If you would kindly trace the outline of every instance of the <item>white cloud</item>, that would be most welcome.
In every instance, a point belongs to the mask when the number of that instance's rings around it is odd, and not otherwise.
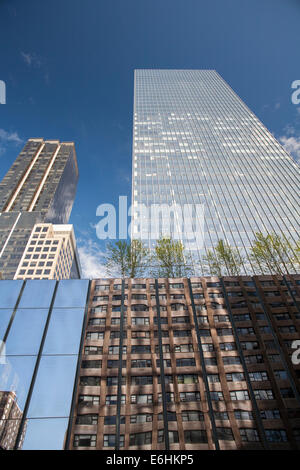
[[[82,270],[82,277],[88,279],[93,279],[109,277],[106,270],[104,257],[105,253],[100,249],[97,243],[90,239],[78,239],[77,243],[79,256]]]
[[[0,129],[0,155],[1,155],[5,152],[8,145],[12,143],[18,145],[22,143],[24,141],[18,136],[17,132],[10,132],[3,130],[5,129]]]
[[[40,58],[34,53],[26,53],[22,51],[21,52],[21,56],[24,62],[29,66],[33,66],[40,67],[42,64],[42,62]]]
[[[294,158],[294,159],[300,163],[300,136],[293,136],[289,135],[291,136],[280,136],[279,140],[287,152],[291,154]]]

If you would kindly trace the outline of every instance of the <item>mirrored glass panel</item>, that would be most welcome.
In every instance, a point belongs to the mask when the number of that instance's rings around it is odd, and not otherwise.
[[[23,411],[32,377],[36,361],[36,356],[11,356],[6,358],[6,364],[0,364],[0,391],[5,392],[15,392],[15,400],[21,411]]]
[[[89,281],[87,280],[60,280],[55,299],[54,308],[73,307],[85,307],[86,303],[87,296],[87,292]]]
[[[78,354],[79,350],[84,313],[85,309],[84,308],[62,309],[56,309],[55,307],[52,311],[48,330],[46,340],[44,345],[43,354]]]
[[[73,390],[77,363],[77,355],[72,356],[43,356],[41,360],[28,413],[28,418],[51,417],[68,417],[69,415]]]
[[[26,425],[26,431],[24,435],[24,440],[22,448],[24,450],[63,450],[65,434],[67,430],[68,422],[68,418],[48,418],[46,419],[28,419]]]
[[[15,281],[9,280],[1,280],[0,283],[0,308],[14,308],[18,298],[23,282],[24,281],[14,280]]]
[[[48,313],[48,309],[17,309],[13,322],[9,332],[6,344],[6,355],[18,355],[37,354],[39,350],[44,329]]]
[[[52,280],[27,280],[22,296],[20,300],[19,308],[49,308],[52,298],[56,281]]]
[[[13,311],[12,309],[4,309],[0,308],[0,340],[2,340],[5,334],[12,315]]]

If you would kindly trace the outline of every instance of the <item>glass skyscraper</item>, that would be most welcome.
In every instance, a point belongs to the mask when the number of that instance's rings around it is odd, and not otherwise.
[[[208,249],[213,249],[221,239],[238,248],[245,257],[244,272],[251,272],[252,268],[247,255],[257,232],[285,235],[293,243],[299,239],[300,219],[299,215],[300,169],[298,165],[216,71],[212,70],[136,70],[134,89],[133,167],[132,182],[132,203],[134,208],[143,203],[148,209],[153,204],[193,205],[188,216],[197,223],[195,207],[202,206],[203,239],[197,240],[193,248],[195,262],[203,273],[202,257]],[[133,218],[132,237],[146,239],[150,247],[153,242],[152,235],[148,229],[149,213],[136,213]],[[171,236],[180,222],[174,216],[174,224],[171,228]],[[189,240],[187,231],[183,231],[182,239],[184,243]],[[144,233],[140,236],[141,219]]]
[[[69,219],[75,196],[78,177],[78,168],[74,142],[61,143],[57,140],[29,139],[0,184],[0,271],[3,279],[13,279],[32,231],[37,223],[66,224]],[[80,277],[78,272],[76,277]]]

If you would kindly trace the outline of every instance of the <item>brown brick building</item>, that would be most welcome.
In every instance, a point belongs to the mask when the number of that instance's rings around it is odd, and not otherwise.
[[[73,412],[65,447],[72,449],[188,450],[223,449],[300,449],[300,366],[294,341],[300,339],[300,275],[284,276],[205,277],[186,279],[104,279],[91,281],[88,313],[74,395]]]

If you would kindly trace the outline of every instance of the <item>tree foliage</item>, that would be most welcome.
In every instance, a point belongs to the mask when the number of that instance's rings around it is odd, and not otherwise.
[[[279,235],[275,233],[265,235],[260,232],[256,232],[256,238],[250,251],[250,260],[256,273],[269,274],[269,273],[276,274],[284,274],[295,271],[295,268],[297,264],[297,249],[299,249],[299,245],[294,247],[292,245],[288,239],[283,235]],[[299,254],[298,256],[298,268],[299,266]]]
[[[203,257],[203,261],[209,266],[209,274],[219,276],[227,275],[232,276],[240,275],[243,265],[243,258],[240,253],[238,249],[232,247],[221,239],[213,250],[208,250],[206,256]]]
[[[183,277],[188,277],[193,270],[192,265],[192,259],[190,254],[186,253],[183,243],[181,241],[173,240],[168,237],[162,237],[157,241],[152,258],[152,275],[155,277],[164,277],[168,278]]]
[[[114,243],[108,243],[106,247],[106,266],[108,274],[112,276],[124,278],[126,277],[131,278],[138,277],[142,277],[145,273],[149,260],[149,252],[143,243],[139,240],[134,240],[134,239],[129,242],[120,240]]]

